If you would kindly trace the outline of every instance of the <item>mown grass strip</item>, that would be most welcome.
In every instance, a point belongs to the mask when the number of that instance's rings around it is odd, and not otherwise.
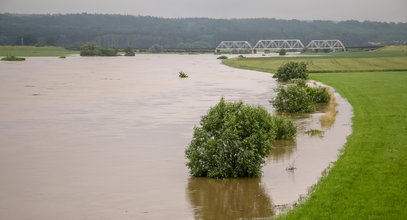
[[[75,54],[79,54],[79,51],[75,51],[67,50],[64,48],[60,47],[48,46],[44,47],[26,46],[0,46],[0,56],[22,56],[26,57],[33,56],[65,56]]]

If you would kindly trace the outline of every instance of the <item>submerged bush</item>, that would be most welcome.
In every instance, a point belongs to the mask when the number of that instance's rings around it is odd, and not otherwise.
[[[216,59],[228,59],[228,57],[223,55],[221,56],[220,56]]]
[[[311,96],[314,103],[328,103],[330,99],[330,95],[326,88],[324,87],[306,87],[307,89],[308,94]]]
[[[185,73],[181,71],[180,73],[179,71],[179,78],[188,78],[188,75]]]
[[[276,89],[278,95],[270,102],[273,106],[278,112],[297,113],[309,113],[315,111],[315,106],[312,98],[308,92],[306,87],[295,85],[290,85],[292,86],[284,87],[280,86],[280,87]]]
[[[302,62],[294,62],[290,61],[290,62],[285,63],[280,66],[277,71],[278,72],[273,75],[273,78],[277,78],[279,82],[280,81],[287,81],[291,79],[307,79],[308,77],[307,71],[307,67],[306,63]]]
[[[0,60],[5,61],[25,61],[25,58],[13,56],[7,56],[5,57],[4,57]]]
[[[273,116],[273,121],[275,126],[276,138],[274,139],[279,140],[293,140],[296,135],[297,130],[294,124],[291,120],[284,118],[280,116]]]
[[[276,137],[276,126],[272,116],[267,111],[264,107],[247,105],[242,102],[227,102],[222,98],[218,104],[210,109],[208,113],[201,118],[200,126],[194,128],[194,132],[192,140],[185,153],[188,160],[187,165],[189,167],[191,175],[199,177],[225,178],[248,177],[256,177],[261,175],[261,167],[272,148],[271,143]]]
[[[328,103],[330,99],[330,95],[328,91],[325,87],[310,87],[305,84],[305,81],[300,79],[301,80],[289,80],[292,82],[296,83],[296,85],[291,85],[287,87],[281,87],[277,88],[277,96],[270,102],[273,106],[278,112],[297,113],[309,113],[315,111],[315,104],[320,103]]]
[[[286,55],[286,50],[285,49],[281,49],[279,52],[279,55],[282,56]]]

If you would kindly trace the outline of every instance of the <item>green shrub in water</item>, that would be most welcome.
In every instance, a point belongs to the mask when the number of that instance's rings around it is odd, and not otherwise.
[[[179,78],[188,78],[188,75],[185,73],[181,71],[180,73],[179,71]]]
[[[279,140],[292,140],[295,138],[297,130],[294,124],[291,120],[284,118],[280,116],[273,116],[273,121],[275,126],[276,138],[274,139]]]
[[[13,56],[7,56],[5,57],[4,57],[0,60],[5,61],[25,61],[25,58]]]
[[[276,126],[272,116],[267,111],[264,107],[247,105],[242,102],[227,102],[222,98],[218,104],[210,109],[208,113],[201,117],[200,126],[194,128],[194,132],[192,140],[185,152],[186,157],[188,161],[187,164],[190,170],[191,175],[199,177],[225,178],[248,177],[256,177],[261,175],[261,167],[272,148],[271,141],[276,138]]]
[[[278,72],[273,75],[273,78],[277,78],[279,82],[280,81],[287,81],[291,79],[307,79],[308,77],[307,71],[307,67],[306,63],[302,62],[295,62],[291,61],[286,63],[285,63],[280,66],[277,71]]]
[[[221,56],[220,56],[216,59],[228,59],[228,57],[223,55]]]
[[[286,50],[285,49],[281,49],[279,52],[279,55],[282,56],[286,55]]]
[[[308,94],[311,96],[314,103],[328,103],[330,99],[330,95],[327,89],[328,88],[322,87],[306,87],[307,89]]]
[[[305,80],[303,79],[291,79],[290,82],[295,84],[298,86],[302,87],[306,87],[306,89],[309,95],[311,96],[314,103],[328,103],[330,99],[330,95],[327,88],[319,86],[317,87],[311,87],[307,86]]]
[[[277,112],[298,113],[309,113],[315,111],[315,106],[313,101],[313,97],[308,93],[307,87],[300,86],[296,85],[290,85],[292,86],[285,87],[281,86],[276,89],[277,95],[273,100],[272,98],[271,103]]]

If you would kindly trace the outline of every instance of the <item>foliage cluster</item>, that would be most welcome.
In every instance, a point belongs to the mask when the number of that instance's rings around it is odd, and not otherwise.
[[[80,47],[80,55],[83,56],[117,56],[118,50],[117,48],[112,48],[114,47],[108,48],[102,48],[95,44],[96,43],[89,42],[84,44]]]
[[[273,116],[273,121],[275,126],[276,138],[274,139],[279,140],[292,140],[294,139],[296,135],[297,129],[292,121],[280,116]]]
[[[306,63],[302,62],[295,62],[291,61],[281,65],[278,69],[276,74],[273,75],[273,78],[277,78],[279,82],[280,81],[287,81],[291,79],[307,79],[308,77],[307,71],[307,67]]]
[[[315,104],[320,103],[328,103],[330,99],[330,95],[326,87],[311,87],[306,85],[304,80],[300,79],[292,80],[297,84],[293,85],[289,85],[286,87],[281,86],[276,89],[277,95],[273,100],[272,98],[271,103],[275,109],[279,112],[296,113],[309,113],[315,111]]]
[[[293,138],[295,134],[295,128],[292,122],[288,122],[281,118],[273,118],[264,107],[247,105],[242,102],[227,102],[222,98],[218,104],[210,109],[208,113],[202,117],[199,127],[195,127],[192,141],[185,151],[188,166],[192,175],[199,177],[225,178],[248,177],[256,177],[261,175],[260,169],[272,147],[271,141],[277,138]],[[285,136],[284,128],[289,130]]]
[[[216,59],[228,59],[228,57],[224,55],[220,56]]]
[[[185,73],[181,71],[180,73],[179,71],[179,78],[188,78],[189,76]]]
[[[277,112],[298,113],[309,113],[315,111],[315,106],[313,100],[306,87],[295,85],[291,85],[286,87],[281,86],[276,89],[277,96],[271,100],[271,103]]]
[[[126,56],[135,56],[135,52],[133,48],[132,47],[128,47],[124,49],[125,55]]]
[[[13,56],[7,56],[5,57],[4,57],[0,60],[5,61],[25,61],[25,58]]]
[[[285,49],[281,49],[279,52],[279,55],[282,56],[286,55],[286,50]]]

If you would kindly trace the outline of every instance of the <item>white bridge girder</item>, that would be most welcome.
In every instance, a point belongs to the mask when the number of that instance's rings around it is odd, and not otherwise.
[[[252,48],[251,44],[247,41],[222,41],[216,48],[217,52],[219,50],[252,50]]]
[[[343,43],[339,40],[313,40],[307,45],[307,49],[320,49],[341,50],[346,51],[346,49]]]
[[[299,49],[303,49],[304,47],[303,43],[300,40],[296,39],[287,39],[283,40],[259,40],[253,48],[255,50],[263,49],[264,50],[273,50],[273,49],[277,50],[284,49],[293,49],[297,50]]]

